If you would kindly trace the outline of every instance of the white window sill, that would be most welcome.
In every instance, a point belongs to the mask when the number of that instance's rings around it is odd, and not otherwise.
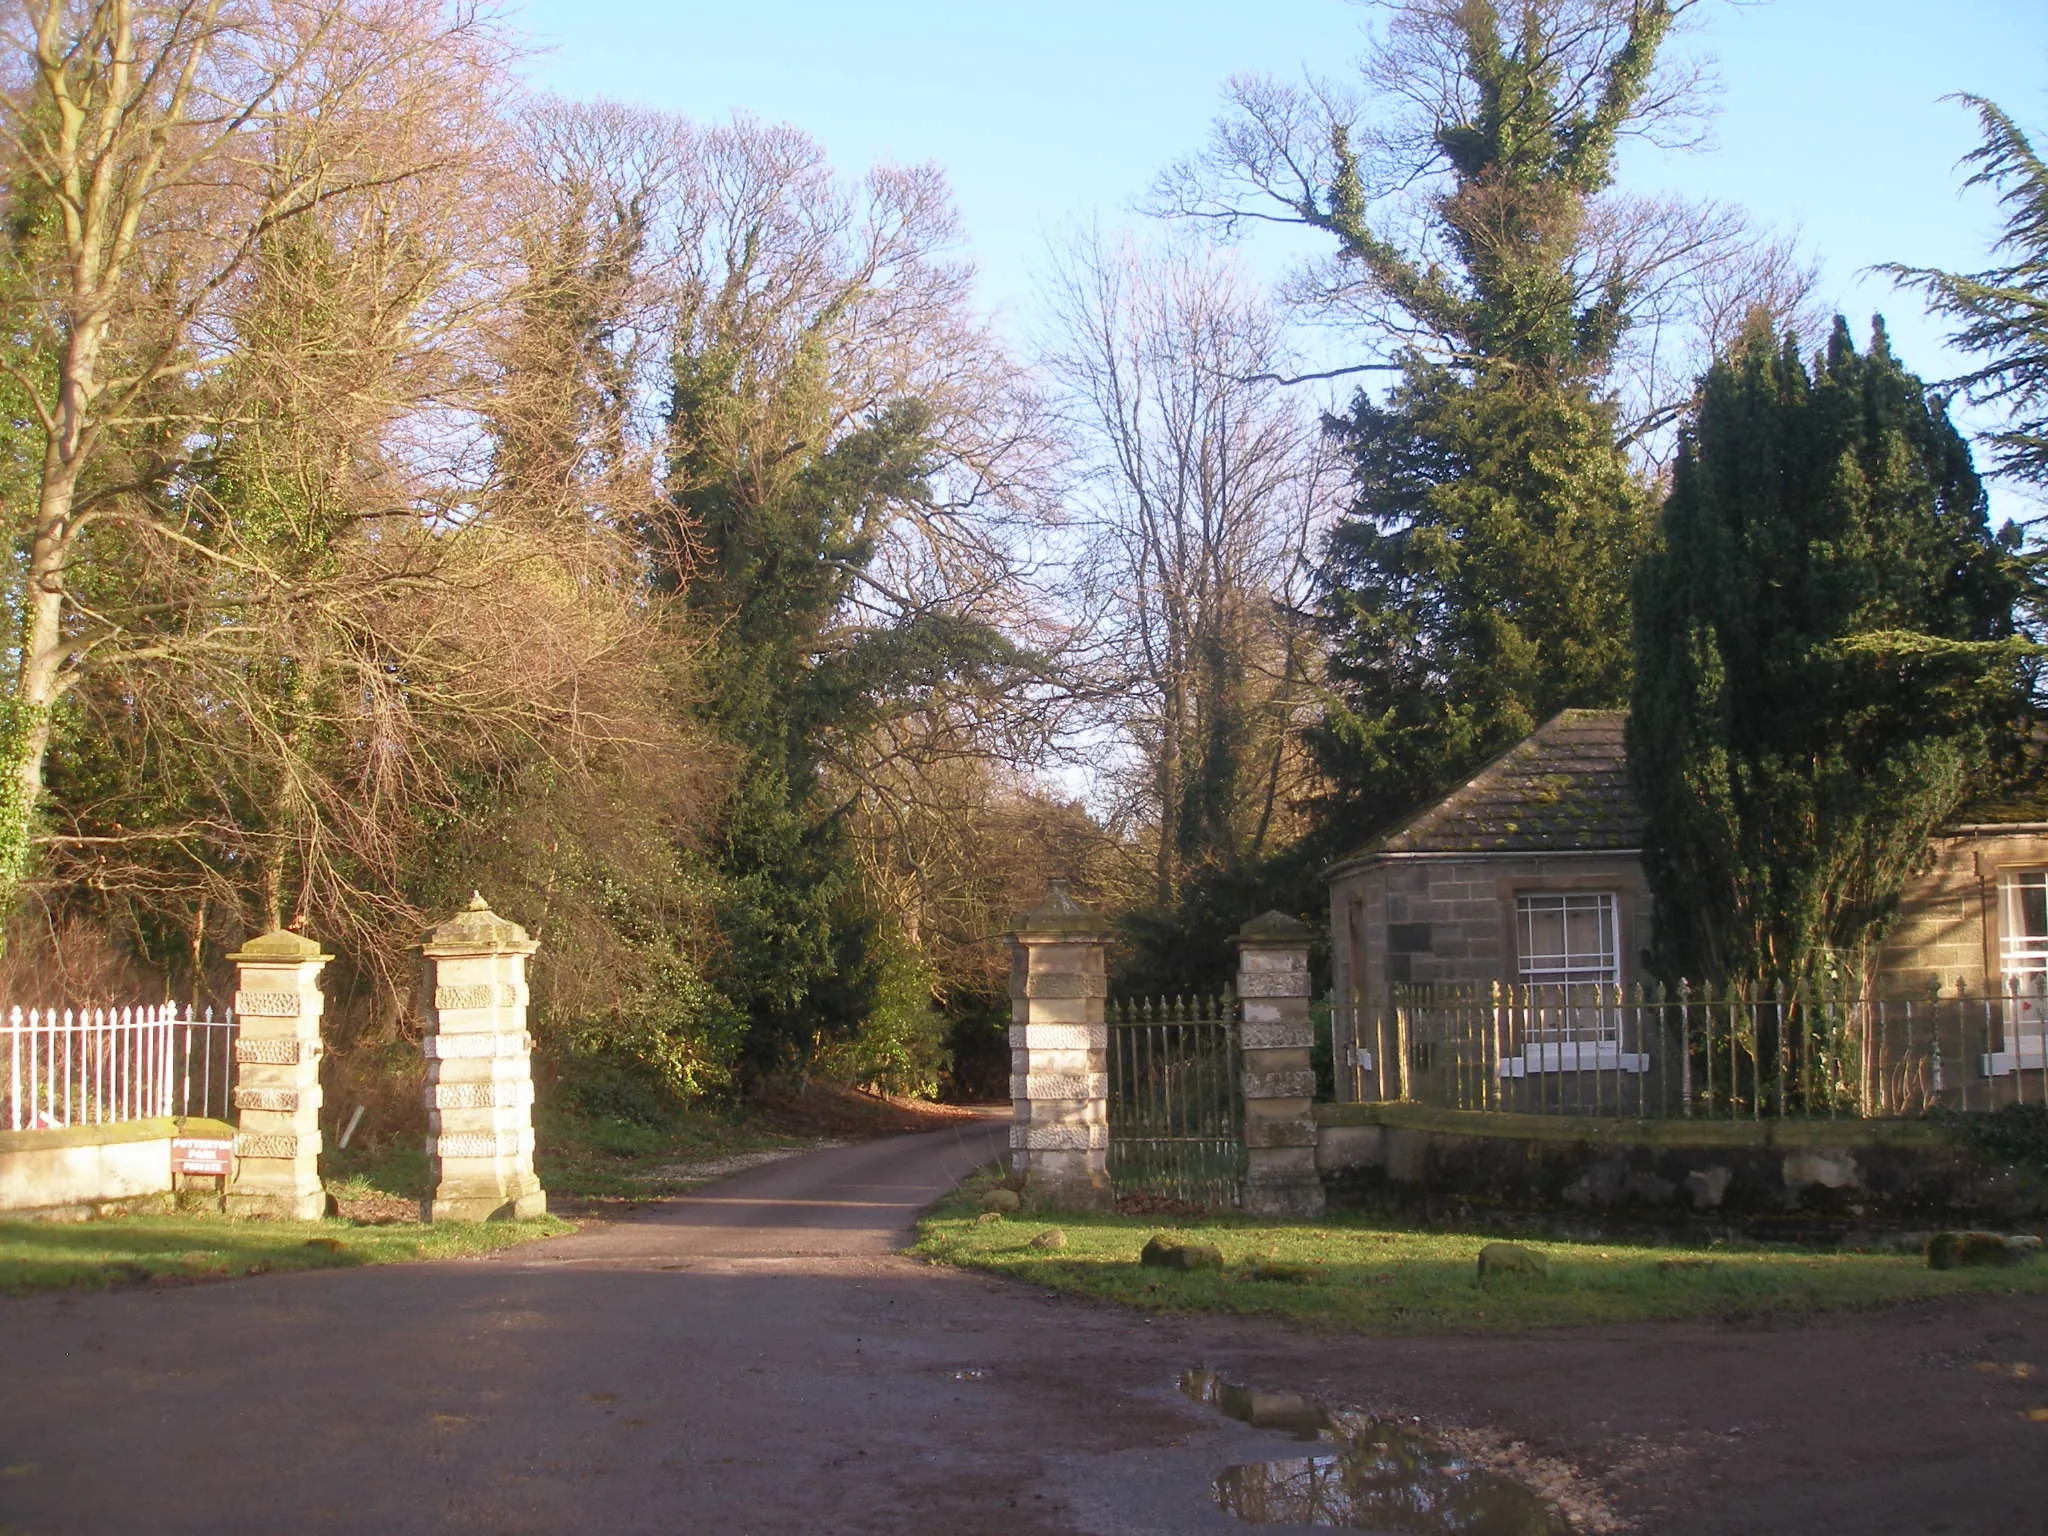
[[[1601,1071],[1641,1074],[1649,1072],[1650,1056],[1646,1053],[1623,1052],[1618,1044],[1610,1042],[1558,1042],[1527,1045],[1519,1054],[1503,1058],[1499,1063],[1498,1076],[1504,1079],[1569,1072]]]
[[[2010,1049],[1980,1056],[1980,1070],[1985,1077],[2011,1075],[2021,1070],[2033,1070],[2048,1067],[2048,1036],[2036,1035],[2021,1035],[2014,1038]]]

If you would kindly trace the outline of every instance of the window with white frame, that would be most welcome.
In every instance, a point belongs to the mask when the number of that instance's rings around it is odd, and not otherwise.
[[[2048,940],[2048,869],[2006,870],[1999,878],[1999,943],[2005,1031],[2004,1049],[1987,1056],[1984,1065],[1988,1075],[2001,1075],[2025,1068],[2048,1067]]]
[[[1518,981],[1527,986],[1547,988],[1584,988],[1596,985],[1611,987],[1619,984],[1614,895],[1606,892],[1525,892],[1517,895],[1518,953]]]
[[[1517,985],[1513,1008],[1521,1048],[1502,1060],[1501,1075],[1519,1077],[1534,1072],[1594,1070],[1647,1071],[1647,1055],[1624,1052],[1616,894],[1593,891],[1526,891],[1516,895]]]

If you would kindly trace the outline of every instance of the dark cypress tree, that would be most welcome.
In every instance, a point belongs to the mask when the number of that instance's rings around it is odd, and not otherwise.
[[[1333,532],[1325,555],[1323,604],[1333,696],[1321,722],[1319,746],[1334,784],[1328,826],[1339,844],[1363,835],[1438,792],[1562,708],[1618,706],[1629,687],[1628,590],[1647,527],[1643,495],[1614,437],[1612,413],[1579,388],[1528,387],[1509,375],[1463,380],[1446,369],[1417,367],[1384,408],[1360,401],[1344,428],[1357,464],[1352,512]]]
[[[1636,668],[1629,739],[1632,770],[1650,823],[1645,862],[1659,908],[1653,968],[1667,978],[1802,985],[1859,978],[1929,837],[1987,777],[2023,706],[2025,644],[2013,617],[2025,580],[2013,528],[1994,535],[1967,447],[1936,400],[1891,355],[1880,323],[1862,354],[1841,321],[1810,373],[1793,339],[1759,325],[1705,377],[1695,417],[1684,435],[1654,554],[1644,564],[1636,598]]]
[[[1996,104],[1979,97],[1962,97],[1979,115],[1983,142],[1964,159],[1977,168],[1964,185],[1995,188],[2006,215],[1996,249],[2006,261],[1980,273],[1957,273],[1892,264],[1883,269],[1922,291],[1935,312],[1959,323],[1951,344],[1976,356],[1980,364],[1957,382],[1971,399],[2005,408],[2006,429],[1988,434],[1999,471],[2048,486],[2048,165],[2023,129]]]

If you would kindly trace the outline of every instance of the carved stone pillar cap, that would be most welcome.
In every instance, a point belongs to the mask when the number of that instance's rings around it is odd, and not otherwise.
[[[430,956],[474,954],[532,954],[539,946],[519,924],[496,915],[480,892],[474,894],[466,909],[430,931],[423,946],[423,953]]]
[[[1246,923],[1230,941],[1236,944],[1296,947],[1309,944],[1314,936],[1311,928],[1297,919],[1276,910],[1270,910]]]
[[[1108,939],[1111,927],[1106,919],[1075,901],[1065,880],[1050,880],[1044,897],[1038,905],[1020,917],[1012,936],[1016,938],[1047,938]]]
[[[290,965],[330,961],[334,956],[322,952],[318,943],[302,935],[280,929],[247,941],[241,950],[226,956],[231,963],[246,964]]]

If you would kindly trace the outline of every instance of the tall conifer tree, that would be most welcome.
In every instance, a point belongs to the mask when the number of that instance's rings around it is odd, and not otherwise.
[[[1592,229],[1598,198],[1612,185],[1617,138],[1644,113],[1661,110],[1650,81],[1679,6],[1658,2],[1626,8],[1524,0],[1431,10],[1427,29],[1458,86],[1445,91],[1432,138],[1447,181],[1430,203],[1429,241],[1420,253],[1405,252],[1368,222],[1362,165],[1340,133],[1330,198],[1309,219],[1340,239],[1346,271],[1405,321],[1396,329],[1427,341],[1402,354],[1400,382],[1382,404],[1361,393],[1347,416],[1333,423],[1355,460],[1353,507],[1332,536],[1323,570],[1333,692],[1319,741],[1332,786],[1325,836],[1342,843],[1383,824],[1454,781],[1561,707],[1619,705],[1628,690],[1628,587],[1647,523],[1646,498],[1628,461],[1607,380],[1636,295],[1627,271],[1601,268]]]
[[[2016,721],[2023,701],[2021,663],[2028,650],[2013,621],[2024,578],[2013,528],[1994,535],[1969,451],[1937,400],[1891,356],[1881,324],[1862,354],[1841,321],[1810,373],[1793,339],[1760,324],[1706,376],[1695,418],[1684,435],[1656,551],[1644,564],[1636,601],[1636,667],[1629,738],[1631,768],[1650,822],[1645,862],[1658,905],[1655,969],[1669,979],[1804,984],[1859,977],[1930,837],[1990,771],[2000,731]]]

